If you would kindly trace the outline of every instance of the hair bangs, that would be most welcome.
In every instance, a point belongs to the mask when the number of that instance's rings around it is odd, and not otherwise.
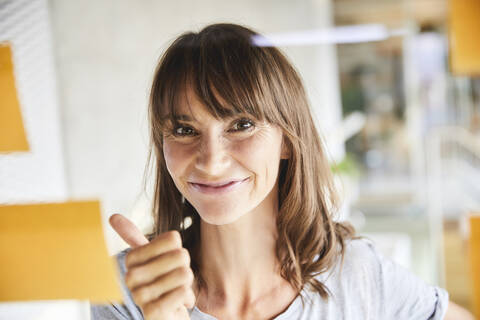
[[[275,73],[274,68],[266,68],[265,57],[260,48],[255,46],[251,41],[239,41],[238,34],[222,34],[214,42],[204,40],[211,37],[211,31],[205,30],[198,34],[192,33],[185,34],[175,41],[165,54],[161,62],[161,69],[157,78],[164,79],[155,91],[157,98],[152,97],[152,103],[161,115],[157,122],[166,125],[165,119],[174,124],[178,118],[178,107],[181,102],[186,100],[186,90],[191,90],[212,116],[218,119],[231,118],[239,114],[251,116],[256,119],[278,125],[282,122],[273,97],[278,96],[276,92],[265,92],[274,87],[270,81]],[[250,39],[256,34],[251,32],[245,39]]]
[[[166,126],[170,123],[174,123],[178,117],[178,106],[182,101],[182,94],[185,90],[187,79],[187,75],[191,73],[187,70],[191,68],[190,56],[193,54],[185,48],[192,48],[191,44],[195,35],[192,33],[186,33],[179,37],[165,53],[158,65],[152,85],[150,97],[150,118],[156,126],[152,127],[154,140],[157,136],[161,144],[161,138]]]
[[[224,42],[230,42],[228,38],[222,41],[218,40],[220,44],[216,43],[205,45],[200,51],[200,55],[197,63],[194,67],[190,76],[192,80],[191,83],[198,97],[205,105],[213,115],[219,118],[232,117],[238,114],[248,114],[259,120],[265,120],[264,106],[262,105],[261,90],[258,84],[259,72],[261,72],[255,65],[254,61],[255,57],[250,44],[237,41],[232,43],[221,43]]]

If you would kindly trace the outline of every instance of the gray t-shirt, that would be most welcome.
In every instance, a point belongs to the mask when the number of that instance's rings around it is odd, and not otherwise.
[[[326,301],[321,298],[319,294],[305,288],[301,293],[304,298],[304,305],[300,295],[291,303],[287,310],[274,319],[278,320],[343,319],[347,320],[374,319],[393,319],[398,320],[405,319],[412,320],[443,319],[448,305],[448,294],[444,289],[427,284],[409,271],[398,265],[377,251],[373,244],[367,239],[348,240],[343,266],[339,262],[328,272],[320,275],[316,278],[326,285],[331,294],[330,298]],[[139,320],[143,319],[140,309],[135,305],[129,292],[122,280],[125,300],[123,304],[99,305],[91,305],[92,320],[116,319],[121,320]],[[192,320],[212,320],[216,319],[195,307],[189,311]],[[117,255],[122,277],[125,272],[124,258],[127,251],[123,251]]]

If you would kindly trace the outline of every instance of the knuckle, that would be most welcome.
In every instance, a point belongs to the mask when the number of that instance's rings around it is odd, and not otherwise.
[[[181,248],[178,253],[179,257],[183,263],[183,264],[188,265],[190,264],[190,255],[188,250],[184,248]]]
[[[179,275],[183,278],[187,277],[189,273],[189,268],[184,266],[178,269]]]
[[[181,272],[182,279],[185,279],[187,282],[188,283],[192,282],[194,279],[194,275],[192,269],[188,267],[182,267],[180,272]]]
[[[186,298],[186,302],[188,307],[191,308],[193,308],[195,304],[196,300],[195,294],[194,294],[193,290],[189,290],[189,292]]]
[[[135,252],[132,250],[128,252],[125,256],[125,264],[127,267],[131,265],[132,265],[132,264],[134,260]]]
[[[183,284],[183,283],[187,283],[190,279],[189,279],[190,277],[189,272],[187,267],[180,267],[175,270],[174,278],[175,276],[176,281]]]
[[[125,256],[125,260],[124,261],[127,268],[138,263],[142,261],[142,255],[144,251],[144,247],[148,246],[150,244],[143,245],[145,246],[130,249],[126,254]]]
[[[127,270],[127,271],[125,275],[125,282],[129,288],[132,287],[137,280],[139,272],[138,268],[134,268]]]
[[[195,294],[193,290],[190,290],[191,297],[193,301],[194,304],[196,300],[197,300]]]
[[[139,289],[131,291],[133,299],[136,303],[140,305],[145,303],[148,299],[148,294],[145,289],[141,288],[142,289]]]
[[[183,296],[187,296],[187,298],[190,294],[191,289],[190,286],[186,285],[182,285],[180,290],[182,295]]]
[[[149,314],[150,317],[154,317],[154,316],[158,318],[163,319],[162,314],[169,312],[167,311],[168,305],[166,305],[164,299],[160,298],[148,303],[144,306],[144,308],[145,312]]]
[[[138,273],[137,268],[133,268],[127,271],[129,279],[133,280],[137,277]]]
[[[133,281],[132,270],[128,270],[125,274],[125,283],[126,283],[128,287],[130,287]]]
[[[181,237],[180,233],[177,230],[167,231],[167,237],[170,242],[176,247],[181,247],[182,243]]]
[[[143,310],[143,312],[146,319],[151,319],[155,316],[158,315],[159,312],[158,312],[153,304],[147,304],[142,308]]]

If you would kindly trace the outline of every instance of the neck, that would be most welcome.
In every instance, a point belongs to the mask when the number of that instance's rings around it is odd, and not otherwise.
[[[275,252],[277,234],[276,219],[278,212],[276,196],[271,199],[266,199],[254,210],[244,215],[232,224],[224,225],[212,225],[202,221],[201,225],[200,270],[206,285],[206,290],[199,291],[197,303],[205,309],[218,309],[241,310],[250,305],[254,305],[256,301],[281,287],[285,287],[287,282],[280,276],[279,267]],[[276,190],[270,194],[276,195]]]

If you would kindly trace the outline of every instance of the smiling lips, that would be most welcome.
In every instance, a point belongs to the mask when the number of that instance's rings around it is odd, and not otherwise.
[[[240,185],[247,180],[249,179],[247,177],[246,179],[240,180],[232,180],[227,182],[213,183],[197,183],[189,182],[190,185],[197,191],[207,194],[220,194],[228,192],[234,189]]]

